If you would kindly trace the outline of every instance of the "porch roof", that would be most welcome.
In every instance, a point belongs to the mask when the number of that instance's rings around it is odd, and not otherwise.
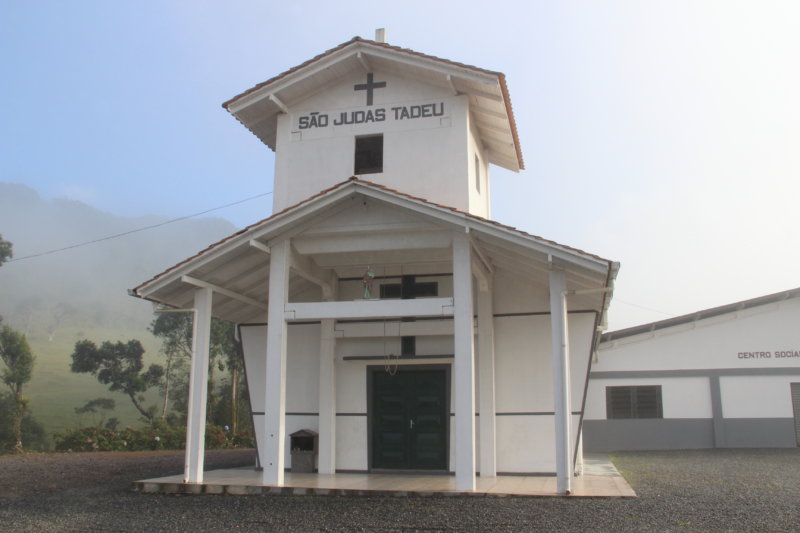
[[[490,270],[497,268],[514,274],[523,283],[547,284],[547,271],[554,267],[566,269],[569,290],[595,289],[611,286],[619,265],[593,254],[554,242],[490,220],[402,193],[368,181],[353,177],[225,238],[132,289],[131,295],[171,307],[191,308],[195,287],[210,286],[216,291],[212,314],[222,319],[240,323],[266,320],[269,245],[288,236],[293,238],[295,258],[291,284],[297,294],[312,284],[333,274],[337,277],[359,277],[367,265],[414,265],[432,272],[448,272],[453,270],[450,239],[453,230],[468,232],[472,240],[474,253],[479,263]],[[335,228],[325,226],[325,222],[345,210],[361,207],[365,210],[374,206],[377,212],[392,210],[405,215],[404,221],[390,224],[366,224]],[[607,306],[610,294],[581,295],[581,307],[603,311]]]

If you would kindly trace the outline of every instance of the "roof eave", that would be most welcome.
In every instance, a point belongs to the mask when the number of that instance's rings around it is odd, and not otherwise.
[[[543,254],[548,254],[567,264],[572,264],[604,276],[614,263],[608,260],[565,246],[477,216],[398,192],[380,185],[356,178],[350,178],[297,204],[243,229],[213,244],[191,257],[158,274],[129,291],[134,296],[149,299],[161,289],[218,257],[241,246],[246,246],[251,239],[262,239],[266,236],[279,234],[310,212],[317,211],[355,192],[359,192],[375,198],[412,206],[422,214],[433,215],[449,223],[498,237]]]
[[[274,151],[276,147],[252,129],[238,114],[248,107],[257,103],[291,85],[299,79],[307,77],[335,62],[341,61],[357,52],[357,48],[370,48],[374,51],[390,51],[394,59],[399,54],[420,65],[424,65],[432,69],[462,74],[482,83],[495,83],[499,86],[506,112],[509,127],[513,140],[516,162],[514,166],[499,162],[493,163],[515,172],[525,169],[515,118],[504,73],[489,70],[421,53],[408,49],[356,37],[310,59],[305,62],[259,84],[224,102],[222,106],[261,141]],[[277,109],[275,116],[281,111]]]

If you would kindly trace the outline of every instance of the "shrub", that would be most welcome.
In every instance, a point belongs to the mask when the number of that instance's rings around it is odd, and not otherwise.
[[[113,429],[108,427],[94,427],[70,429],[62,433],[54,434],[55,447],[56,451],[68,452],[107,451],[178,450],[185,448],[186,427],[182,426],[171,426],[162,421],[156,421],[153,425],[140,428]],[[206,425],[206,449],[249,448],[254,447],[253,434],[247,430],[234,434],[222,427]]]

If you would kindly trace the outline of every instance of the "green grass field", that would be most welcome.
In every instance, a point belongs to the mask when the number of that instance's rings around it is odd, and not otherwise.
[[[89,400],[100,397],[113,398],[117,408],[107,413],[106,418],[117,417],[122,425],[141,426],[140,416],[126,395],[119,393],[112,393],[93,376],[86,374],[77,374],[70,371],[71,357],[76,341],[86,338],[97,343],[104,341],[126,341],[132,339],[139,339],[145,348],[146,364],[162,362],[158,353],[159,343],[150,333],[141,329],[125,330],[63,328],[56,331],[51,340],[46,336],[34,334],[27,339],[36,358],[33,377],[23,393],[31,399],[30,408],[34,417],[43,424],[48,435],[74,427],[92,425],[96,420],[90,415],[76,416],[74,409],[82,406]],[[158,394],[153,390],[145,405],[158,403]]]

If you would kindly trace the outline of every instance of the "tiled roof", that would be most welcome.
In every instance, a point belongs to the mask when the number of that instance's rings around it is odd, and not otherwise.
[[[602,257],[531,234],[510,226],[463,211],[456,208],[436,203],[366,180],[354,176],[305,199],[245,228],[209,246],[203,250],[144,282],[133,289],[134,293],[143,287],[155,281],[180,267],[209,252],[227,242],[316,199],[352,183],[356,183],[390,193],[394,195],[458,214],[465,217],[511,231],[525,237],[534,239],[540,242],[562,248],[607,263],[611,266],[611,261]]]
[[[223,103],[222,107],[230,112],[230,106],[242,98],[313,64],[355,43],[364,43],[438,62],[455,67],[467,69],[498,77],[504,102],[508,116],[520,170],[525,168],[512,106],[504,74],[500,72],[490,70],[422,53],[406,48],[399,47],[376,41],[366,39],[356,36],[350,40],[326,51],[286,71],[258,84]]]

